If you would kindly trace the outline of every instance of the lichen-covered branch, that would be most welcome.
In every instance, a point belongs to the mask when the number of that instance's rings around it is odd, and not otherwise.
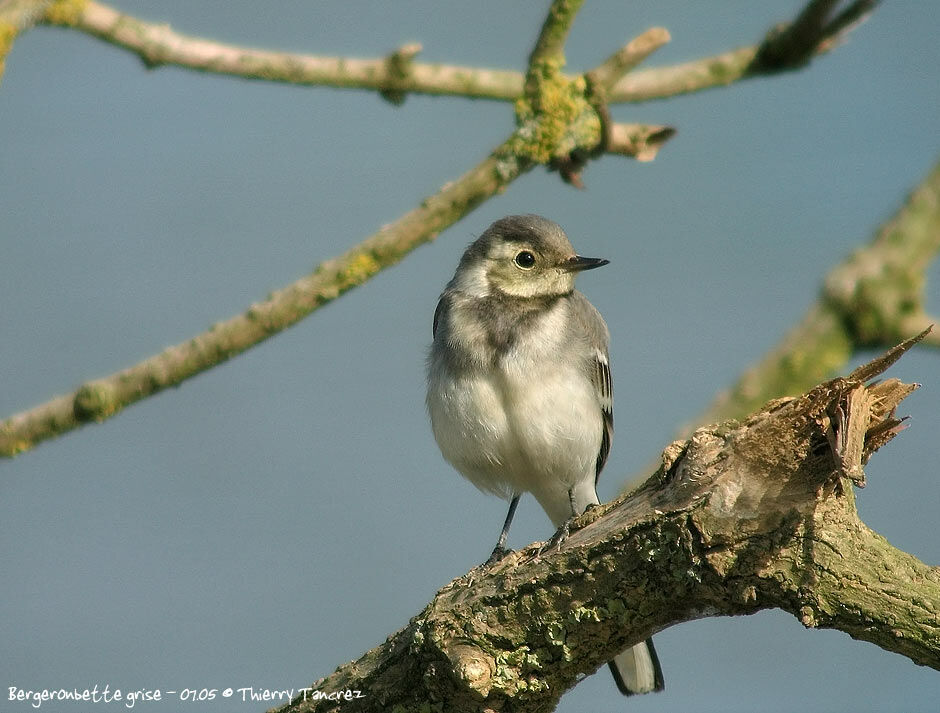
[[[33,25],[41,19],[54,0],[0,0],[0,23],[11,25],[16,31],[20,31]]]
[[[542,108],[532,113],[530,125],[522,125],[481,164],[423,201],[421,205],[340,256],[319,265],[315,271],[250,307],[246,312],[214,325],[210,330],[117,373],[85,383],[75,391],[0,421],[0,456],[11,457],[84,424],[108,419],[125,407],[224,362],[303,319],[313,311],[402,259],[406,254],[432,238],[538,163],[549,163],[555,156],[566,156],[569,152],[590,150],[601,142],[601,133],[594,107],[584,98],[584,84],[560,80],[566,101],[560,101],[556,83],[539,82],[532,100]],[[674,132],[669,127],[618,124],[608,151],[649,161]],[[413,51],[405,47],[396,59],[399,65],[407,64]],[[569,13],[558,16],[569,22],[574,17]],[[67,11],[61,3],[55,4],[58,12]]]
[[[2,79],[5,67],[6,58],[12,48],[14,40],[19,33],[33,25],[42,18],[48,7],[52,4],[52,0],[0,0],[0,79]]]
[[[417,207],[338,257],[321,263],[313,272],[251,306],[246,312],[216,324],[207,331],[113,375],[85,383],[73,393],[59,397],[0,422],[0,456],[9,457],[30,449],[42,441],[62,434],[89,422],[105,420],[132,403],[170,387],[225,361],[301,320],[315,310],[397,262],[413,249],[435,238],[439,233],[531,167],[529,163],[514,158],[503,145],[478,165],[425,200]]]
[[[394,63],[395,51],[387,57],[369,59],[330,57],[247,48],[177,33],[170,26],[141,20],[92,0],[58,0],[44,20],[49,24],[71,27],[138,54],[148,67],[175,65],[195,70],[253,79],[307,85],[374,90],[398,104],[409,93],[514,101],[522,95],[526,78],[523,72],[419,62],[411,56],[404,69]],[[874,2],[850,2],[846,10],[814,25],[804,21],[779,26],[761,43],[674,66],[632,72],[616,83],[607,96],[610,103],[645,101],[728,85],[738,80],[805,66],[811,58],[832,49],[851,27],[873,9]],[[560,18],[568,22],[580,3],[562,3]],[[550,49],[560,36],[553,28],[543,44]],[[785,31],[794,24],[800,32]]]
[[[721,394],[696,423],[705,423],[740,417],[771,398],[800,392],[841,369],[860,349],[892,345],[905,335],[920,331],[938,320],[927,313],[925,288],[928,267],[940,252],[940,165],[939,161],[893,218],[879,229],[871,242],[854,252],[826,276],[820,298],[776,347],[743,374],[731,389]],[[935,330],[924,339],[926,344],[940,347],[940,332]]]
[[[552,0],[551,4],[540,32],[528,59],[528,66],[530,70],[545,61],[555,61],[562,57],[563,49],[575,17],[584,0]]]
[[[700,429],[688,440],[665,450],[661,467],[636,493],[588,512],[560,548],[539,554],[538,545],[510,555],[494,565],[478,568],[444,587],[423,611],[381,645],[310,686],[323,694],[346,690],[361,690],[363,699],[338,701],[301,696],[279,710],[283,713],[445,710],[451,712],[497,710],[504,712],[552,710],[562,693],[625,647],[674,624],[704,616],[741,615],[775,607],[793,614],[804,626],[835,628],[940,671],[940,571],[895,548],[858,520],[850,477],[859,475],[873,452],[900,431],[894,409],[914,387],[894,379],[865,385],[919,339],[908,340],[865,370],[821,384],[800,398],[772,402],[745,421]]]

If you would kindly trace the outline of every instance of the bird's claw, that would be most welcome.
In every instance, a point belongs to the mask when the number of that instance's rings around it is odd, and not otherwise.
[[[558,550],[567,538],[569,537],[571,524],[575,518],[572,517],[564,522],[547,542],[539,548],[536,556],[540,556],[545,553],[553,549]]]
[[[513,551],[506,548],[501,545],[497,545],[492,552],[488,559],[483,564],[484,567],[489,566],[501,560]]]

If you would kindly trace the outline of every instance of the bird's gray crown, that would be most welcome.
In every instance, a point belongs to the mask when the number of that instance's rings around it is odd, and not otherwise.
[[[463,263],[480,261],[493,254],[494,250],[499,244],[512,243],[525,244],[543,253],[546,258],[559,263],[575,255],[574,250],[564,230],[555,222],[534,214],[507,216],[492,223],[482,235],[468,247],[461,261]]]

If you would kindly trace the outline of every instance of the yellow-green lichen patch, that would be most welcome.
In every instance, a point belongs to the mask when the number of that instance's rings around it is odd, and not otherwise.
[[[51,24],[67,26],[75,25],[87,6],[87,0],[58,0],[51,4],[44,14],[44,20]]]
[[[31,449],[34,445],[31,441],[23,440],[15,440],[15,441],[4,443],[2,448],[0,448],[0,456],[9,457],[13,457],[21,453]]]
[[[14,40],[17,34],[17,29],[11,23],[0,23],[0,79],[2,79],[5,66],[5,60],[7,56],[12,48]]]
[[[360,252],[352,257],[342,271],[340,275],[340,285],[343,289],[360,284],[378,272],[381,268],[380,264],[370,253]]]
[[[517,130],[511,142],[510,149],[515,155],[545,165],[554,158],[567,156],[577,148],[590,148],[596,145],[600,138],[600,120],[596,112],[586,98],[586,85],[583,77],[568,79],[560,72],[564,62],[562,58],[544,60],[531,70],[530,76],[535,90],[528,96],[518,99],[515,104]]]

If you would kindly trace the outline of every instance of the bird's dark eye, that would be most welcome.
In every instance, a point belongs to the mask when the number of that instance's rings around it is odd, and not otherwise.
[[[530,269],[535,265],[536,259],[532,252],[523,250],[515,256],[514,261],[517,266],[523,269]]]

